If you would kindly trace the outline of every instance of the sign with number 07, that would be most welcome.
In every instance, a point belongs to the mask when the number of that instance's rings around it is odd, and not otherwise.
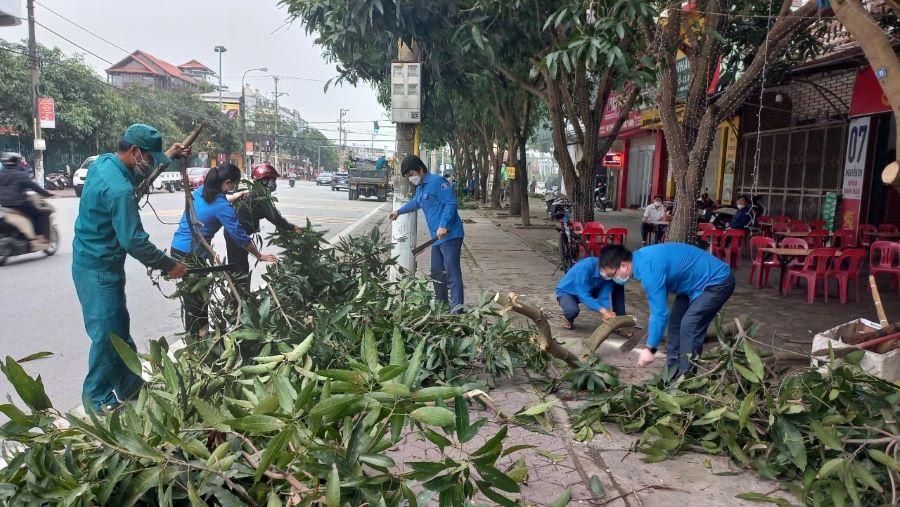
[[[847,145],[842,193],[844,199],[861,199],[864,183],[865,170],[871,126],[871,116],[852,119],[850,124],[847,137]]]

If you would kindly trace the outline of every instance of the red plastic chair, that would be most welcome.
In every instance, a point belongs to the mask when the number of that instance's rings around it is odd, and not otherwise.
[[[611,245],[625,245],[627,239],[628,233],[628,229],[624,228],[620,228],[612,227],[614,228],[607,229],[605,233],[607,240],[606,244]]]
[[[807,241],[801,238],[788,237],[782,240],[779,245],[781,248],[796,249],[808,249],[809,247]]]
[[[824,248],[829,235],[828,231],[817,229],[809,232],[809,234],[806,239],[808,245],[812,248]]]
[[[711,230],[715,229],[715,225],[712,223],[707,222],[703,222],[698,224],[698,230],[702,231]]]
[[[829,288],[829,278],[835,278],[838,282],[839,300],[842,305],[846,303],[847,295],[850,281],[854,281],[856,292],[856,302],[859,303],[859,278],[862,264],[867,254],[866,250],[861,248],[844,250],[841,254],[834,262],[833,268],[825,273],[825,278],[824,289],[827,295]]]
[[[801,238],[788,237],[782,240],[779,245],[781,248],[794,249],[808,249],[809,247],[807,241]],[[804,262],[798,259],[794,259],[788,263],[788,267],[796,267],[802,265]]]
[[[764,248],[774,248],[776,245],[774,239],[763,236],[758,236],[750,239],[750,249],[751,267],[749,281],[757,288],[761,288],[768,285],[768,280],[771,269],[781,269],[781,265],[773,256],[768,260],[765,259],[766,254],[761,250]],[[754,278],[755,273],[757,275],[755,280]]]
[[[790,217],[781,215],[783,216],[776,216],[772,217],[773,224],[777,224],[781,223],[785,224],[789,224],[792,220]]]
[[[746,231],[742,229],[733,229],[725,231],[722,241],[722,252],[725,262],[733,268],[737,268],[742,255],[742,251],[743,243]]]
[[[878,232],[893,233],[898,233],[898,227],[892,224],[882,224],[878,226]]]
[[[777,237],[779,233],[787,232],[791,232],[790,228],[790,224],[781,222],[783,223],[774,223],[772,228],[773,232],[773,235]]]
[[[813,220],[809,222],[811,229],[815,231],[824,230],[827,223],[826,221],[821,219],[816,219],[818,220]]]
[[[767,215],[762,215],[757,218],[757,224],[759,227],[762,235],[772,237],[772,226],[773,224],[772,217]]]
[[[813,304],[815,297],[815,293],[820,279],[824,282],[827,271],[828,271],[835,256],[835,249],[831,248],[814,249],[806,258],[802,265],[788,269],[783,290],[785,296],[789,295],[789,291],[791,286],[801,279],[807,280],[807,300],[809,304]],[[828,303],[828,291],[824,289],[824,294],[825,302]]]
[[[570,223],[573,229],[573,231],[580,234],[583,230],[583,225],[580,221],[571,220]]]
[[[870,255],[869,273],[874,276],[883,273],[887,274],[891,276],[892,287],[900,287],[900,255],[900,243],[888,241],[877,241],[871,244]]]
[[[724,254],[723,251],[723,247],[725,232],[717,229],[703,230],[700,236],[701,240],[705,240],[709,243],[708,252],[717,257],[722,258]]]
[[[857,247],[857,235],[856,230],[844,229],[842,230],[835,231],[832,237],[832,247],[841,250]]]
[[[875,235],[878,231],[878,227],[877,229],[876,226],[869,224],[859,224],[859,244],[868,249],[874,241],[878,241]]]
[[[579,245],[581,257],[594,256],[599,256],[600,251],[605,244],[605,236],[603,226],[598,222],[589,222],[585,224],[581,235],[583,242]]]
[[[812,227],[804,221],[800,220],[792,220],[789,227],[791,232],[810,232]]]

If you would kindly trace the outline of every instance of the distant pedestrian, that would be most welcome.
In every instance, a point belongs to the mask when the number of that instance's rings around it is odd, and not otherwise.
[[[396,220],[401,215],[422,209],[431,235],[437,239],[431,249],[431,275],[434,281],[435,300],[447,302],[449,293],[449,301],[455,313],[463,313],[464,290],[460,259],[464,233],[462,221],[458,213],[458,206],[453,188],[448,180],[438,174],[431,174],[421,159],[414,155],[408,155],[401,164],[401,175],[407,178],[416,188],[415,195],[406,205],[390,213],[391,220]]]
[[[529,187],[529,194],[532,198],[533,197],[535,196],[536,186],[536,180],[532,179],[532,180]]]
[[[599,259],[599,266],[603,275],[623,285],[632,278],[640,281],[648,300],[650,311],[647,347],[640,354],[638,365],[644,366],[654,362],[656,351],[668,323],[667,352],[667,367],[671,379],[694,370],[690,360],[700,357],[708,328],[715,316],[728,300],[735,289],[735,279],[728,265],[705,251],[696,247],[681,243],[664,243],[641,248],[633,253],[621,245],[611,245],[602,250]],[[668,305],[668,297],[670,293],[676,296],[670,311]]]

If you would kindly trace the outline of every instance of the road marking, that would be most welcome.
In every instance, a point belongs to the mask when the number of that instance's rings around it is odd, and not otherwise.
[[[337,235],[329,240],[330,245],[335,245],[345,238],[349,236],[360,226],[377,213],[383,210],[388,203],[385,202],[372,210],[361,218],[344,229]]]

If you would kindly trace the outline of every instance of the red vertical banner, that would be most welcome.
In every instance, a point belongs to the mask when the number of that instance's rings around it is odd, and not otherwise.
[[[862,200],[869,141],[871,134],[872,116],[866,116],[852,119],[848,131],[842,191],[840,222],[837,229],[847,229],[856,230],[860,223],[860,213]]]
[[[41,129],[51,129],[55,128],[55,103],[53,98],[47,97],[38,97],[38,115]]]

